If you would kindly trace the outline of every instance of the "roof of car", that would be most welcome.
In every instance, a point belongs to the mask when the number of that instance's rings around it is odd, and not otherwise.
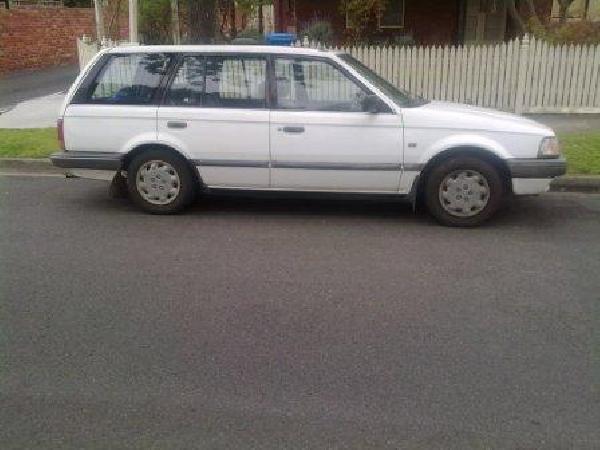
[[[149,45],[145,46],[129,45],[114,47],[107,51],[109,53],[166,53],[187,52],[210,53],[245,53],[268,54],[288,54],[311,55],[330,55],[336,53],[334,52],[310,48],[302,48],[287,46],[246,45]]]

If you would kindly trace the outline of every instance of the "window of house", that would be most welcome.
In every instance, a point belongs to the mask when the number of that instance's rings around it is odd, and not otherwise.
[[[165,54],[120,54],[112,55],[97,76],[92,84],[87,101],[91,103],[108,104],[141,105],[152,103],[162,78],[166,73],[170,57]]]
[[[385,9],[381,13],[379,19],[379,28],[402,28],[404,25],[404,6],[405,0],[388,0]]]
[[[275,71],[277,98],[277,107],[281,109],[319,111],[344,112],[362,112],[362,101],[366,93],[364,89],[333,65],[324,61],[305,59],[276,59],[275,64]]]

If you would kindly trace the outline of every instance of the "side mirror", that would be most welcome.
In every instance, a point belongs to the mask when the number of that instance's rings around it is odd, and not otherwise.
[[[375,95],[371,94],[365,96],[362,100],[362,107],[363,111],[373,114],[378,114],[381,110],[381,100]]]

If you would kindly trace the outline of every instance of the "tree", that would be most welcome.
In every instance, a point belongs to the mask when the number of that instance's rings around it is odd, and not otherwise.
[[[181,34],[181,29],[179,13],[179,0],[170,0],[171,6],[170,10],[171,18],[171,30],[173,38],[173,44],[180,44]]]
[[[361,41],[368,35],[370,30],[375,30],[374,24],[376,24],[378,18],[386,8],[387,4],[387,0],[342,0],[340,8],[342,13],[347,17],[352,39],[356,41]]]
[[[545,28],[537,13],[534,0],[524,0],[524,4],[526,8],[527,12],[525,16],[523,16],[516,4],[516,0],[505,0],[509,17],[511,18],[521,33],[525,33],[528,31],[533,31],[543,29]],[[558,0],[559,6],[559,18],[560,24],[565,24],[566,22],[568,10],[574,0]]]
[[[138,3],[139,13],[139,30],[145,44],[165,44],[171,42],[171,4],[170,0],[143,0]]]
[[[272,0],[238,0],[237,3],[240,10],[248,15],[257,14],[258,22],[258,30],[261,34],[264,32],[263,9],[264,6],[272,4]]]
[[[212,42],[215,36],[216,14],[216,0],[187,0],[188,17],[189,25],[189,39],[190,43],[194,43],[207,44]]]

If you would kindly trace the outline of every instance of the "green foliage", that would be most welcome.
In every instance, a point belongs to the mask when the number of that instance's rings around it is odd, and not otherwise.
[[[57,133],[55,128],[43,128],[41,129],[0,129],[0,158],[45,158],[58,149]],[[564,133],[559,136],[564,154],[568,163],[568,173],[579,175],[600,175],[600,132],[579,132],[577,133]]]
[[[596,175],[600,175],[600,132],[592,132],[580,133],[566,133],[559,136],[563,151],[568,164],[568,174]]]
[[[139,0],[138,4],[139,14],[139,30],[143,38],[145,44],[162,44],[171,43],[172,39],[171,32],[171,9],[170,0]]]
[[[307,36],[311,42],[328,43],[332,42],[334,37],[334,31],[332,26],[330,22],[323,20],[317,20],[308,25],[302,32],[302,36]]]
[[[236,0],[236,4],[239,10],[247,14],[251,14],[257,11],[259,5],[271,5],[273,2],[273,0]]]
[[[264,42],[264,37],[262,33],[261,33],[256,29],[246,29],[244,30],[239,32],[237,36],[238,38],[245,39],[251,39],[255,40],[259,44]]]
[[[88,8],[93,7],[93,0],[64,0],[64,4],[66,7],[79,8]]]
[[[340,7],[341,11],[347,18],[350,26],[349,37],[351,41],[358,42],[368,38],[371,33],[377,30],[377,21],[379,16],[385,9],[387,5],[387,0],[342,0]]]
[[[600,24],[587,21],[580,21],[561,24],[552,24],[546,27],[540,23],[538,19],[531,19],[529,23],[529,28],[532,34],[537,37],[554,43],[563,44],[569,43],[590,44],[600,44]]]
[[[9,158],[46,158],[52,153],[57,151],[59,147],[56,128],[42,128],[40,129],[0,129],[0,157]]]

